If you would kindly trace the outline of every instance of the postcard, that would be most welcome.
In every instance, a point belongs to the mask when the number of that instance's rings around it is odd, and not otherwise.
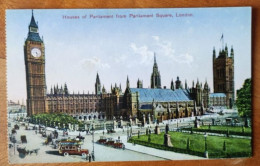
[[[248,157],[252,157],[252,145],[251,62],[251,7],[226,7],[224,8],[176,8],[144,9],[6,9],[7,82],[8,98],[8,155],[10,164],[29,163],[138,161],[175,160],[199,160]]]

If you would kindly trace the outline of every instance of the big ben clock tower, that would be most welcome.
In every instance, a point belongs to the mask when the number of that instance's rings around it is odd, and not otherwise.
[[[32,15],[30,24],[29,25],[29,30],[27,38],[24,45],[24,53],[25,61],[26,75],[27,97],[27,115],[30,116],[35,114],[42,113],[46,112],[47,108],[46,99],[46,92],[45,71],[45,49],[43,41],[43,39],[39,37],[38,26],[36,23],[34,17],[33,12],[32,10]]]

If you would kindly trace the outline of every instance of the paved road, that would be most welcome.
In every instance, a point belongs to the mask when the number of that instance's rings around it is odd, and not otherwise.
[[[34,154],[25,156],[25,157],[19,155],[18,151],[12,147],[13,148],[9,148],[9,159],[10,163],[42,163],[65,162],[88,162],[84,159],[80,157],[82,156],[72,155],[66,157],[59,155],[57,150],[52,148],[51,145],[42,145],[46,138],[42,138],[40,134],[36,134],[34,130],[25,130],[25,127],[21,126],[19,130],[17,130],[16,138],[18,142],[15,146],[19,145],[21,147],[25,147],[30,150],[36,148],[40,148],[38,155]],[[166,160],[163,158],[154,156],[129,150],[124,150],[107,147],[101,145],[95,144],[95,160],[98,161],[137,161],[144,160],[142,161],[149,160]],[[92,135],[87,135],[84,143],[81,148],[88,148],[91,153],[93,148],[92,139]],[[28,144],[21,144],[20,137],[22,135],[26,135]],[[10,133],[15,123],[13,122],[10,124],[13,126],[8,128],[8,133]],[[100,134],[95,134],[95,141],[99,139]],[[114,134],[110,137],[118,137],[118,134]],[[51,132],[48,130],[47,134]]]

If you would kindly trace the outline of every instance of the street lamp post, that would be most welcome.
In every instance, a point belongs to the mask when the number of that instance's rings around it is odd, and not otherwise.
[[[92,141],[93,145],[92,158],[94,162],[94,133],[95,131],[93,123],[92,125],[92,129],[91,127],[92,135]]]
[[[15,137],[12,138],[13,140],[12,139],[13,143],[14,153],[15,155],[15,146],[16,142],[17,142]]]
[[[127,142],[129,139],[129,126],[127,124]]]
[[[208,158],[208,154],[207,141],[207,136],[206,132],[204,136],[205,140],[205,158]]]

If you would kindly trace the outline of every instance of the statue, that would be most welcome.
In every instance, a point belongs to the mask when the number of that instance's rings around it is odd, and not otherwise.
[[[166,123],[165,132],[167,135],[169,130],[169,125],[167,124]]]

